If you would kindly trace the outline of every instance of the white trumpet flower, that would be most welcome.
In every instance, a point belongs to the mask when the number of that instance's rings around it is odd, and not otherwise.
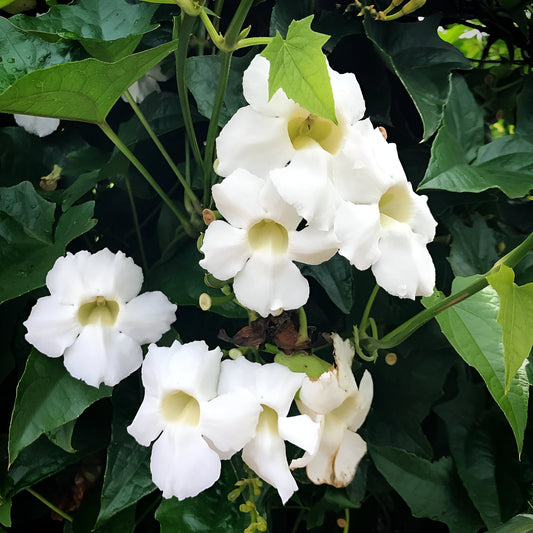
[[[353,480],[357,467],[367,448],[365,441],[358,435],[357,431],[364,421],[369,411],[373,396],[373,385],[370,373],[365,371],[358,388],[350,366],[355,355],[349,339],[344,341],[335,333],[333,338],[336,366],[315,380],[306,377],[302,385],[297,402],[300,412],[308,415],[314,420],[322,419],[322,432],[318,448],[315,453],[306,453],[302,458],[293,460],[290,465],[291,469],[305,467],[309,479],[316,484],[328,484],[338,487],[345,487]]]
[[[199,264],[220,280],[234,279],[233,286],[236,298],[241,304],[265,317],[270,314],[277,314],[283,309],[295,309],[305,304],[309,296],[309,285],[293,261],[316,265],[328,260],[336,253],[338,244],[332,232],[321,231],[308,227],[296,230],[302,219],[293,207],[283,201],[270,182],[257,177],[240,168],[221,183],[213,186],[212,192],[217,208],[227,221],[216,220],[207,227],[201,250],[206,255]]]
[[[175,320],[176,305],[170,303],[166,296],[158,291],[139,294],[143,280],[142,270],[122,252],[113,253],[105,249],[94,254],[84,251],[58,258],[45,280],[51,295],[39,298],[24,324],[27,329],[26,340],[48,357],[64,356],[64,364],[70,374],[97,388],[101,382],[113,386],[140,367],[142,363],[142,352],[141,345],[159,340]]]
[[[353,73],[341,74],[328,67],[338,123],[313,115],[291,99],[279,88],[270,100],[268,94],[269,61],[261,56],[256,56],[244,74],[243,87],[244,96],[250,105],[241,108],[224,127],[217,140],[217,173],[226,177],[238,168],[243,168],[264,179],[272,169],[285,167],[298,151],[311,146],[324,154],[335,154],[341,149],[352,125],[362,118],[365,108],[361,91]]]
[[[169,349],[151,345],[142,367],[142,374],[145,396],[137,414],[127,430],[142,446],[149,446],[154,439],[150,465],[153,481],[162,491],[165,498],[176,497],[180,500],[195,496],[215,483],[220,476],[221,460],[219,453],[228,457],[241,448],[254,436],[260,409],[259,404],[249,392],[241,387],[216,396],[222,353],[218,347],[210,351],[205,341],[197,341],[181,345],[177,340]]]
[[[242,459],[260,477],[277,489],[281,499],[284,504],[298,488],[289,468],[286,456],[285,441],[289,441],[312,454],[316,449],[320,432],[320,419],[314,421],[306,415],[287,416],[295,394],[302,384],[305,374],[291,372],[287,367],[274,363],[263,365],[249,362],[243,356],[235,360],[223,361],[219,384],[219,394],[244,387],[252,393],[262,408],[257,424],[255,437],[245,444],[242,453]]]

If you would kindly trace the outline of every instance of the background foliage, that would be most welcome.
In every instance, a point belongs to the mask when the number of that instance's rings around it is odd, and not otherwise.
[[[185,65],[186,81],[192,121],[201,147],[210,134],[209,124],[224,58],[213,46],[198,19],[173,34],[172,19],[180,15],[179,6],[128,0],[86,0],[73,4],[39,0],[22,15],[13,3],[0,19],[0,116],[0,378],[1,419],[0,530],[29,531],[42,527],[61,532],[243,531],[250,518],[225,498],[244,471],[239,459],[226,464],[219,483],[193,500],[163,500],[149,478],[149,449],[139,446],[125,430],[143,397],[135,374],[113,389],[94,390],[68,375],[60,363],[29,349],[22,325],[37,297],[44,295],[45,274],[64,251],[120,249],[145,268],[145,289],[162,291],[179,306],[177,322],[163,341],[204,339],[211,345],[233,346],[217,337],[221,329],[230,337],[247,323],[245,311],[230,302],[203,313],[197,305],[200,293],[221,296],[220,290],[205,285],[195,241],[204,224],[132,110],[119,96],[160,60],[164,73],[174,74],[174,50],[183,55],[188,29],[191,33]],[[386,129],[389,142],[395,142],[410,181],[429,197],[429,204],[439,223],[437,237],[429,248],[436,264],[438,293],[422,302],[427,308],[446,295],[481,279],[502,256],[523,241],[533,230],[531,191],[533,184],[533,29],[531,6],[523,0],[428,0],[419,10],[393,21],[378,21],[357,2],[271,0],[254,2],[242,27],[252,26],[248,37],[275,36],[290,39],[289,24],[313,15],[312,30],[332,36],[323,46],[333,69],[356,73],[373,123]],[[361,434],[370,445],[353,482],[344,489],[311,485],[303,472],[295,471],[301,489],[284,508],[276,492],[265,486],[256,504],[273,532],[333,531],[348,508],[353,531],[397,532],[510,533],[533,530],[533,427],[527,423],[529,389],[533,376],[527,359],[532,340],[519,334],[510,340],[509,315],[521,317],[521,333],[532,329],[533,254],[529,254],[509,273],[492,273],[487,288],[442,313],[395,348],[380,350],[376,363],[360,361],[354,365],[357,379],[367,367],[374,377],[375,399]],[[332,357],[320,345],[322,332],[338,331],[347,337],[359,320],[375,282],[369,272],[358,272],[338,255],[323,265],[301,267],[311,283],[311,299],[305,307],[320,357]],[[216,179],[209,164],[195,160],[194,147],[189,142],[173,76],[139,105],[189,184],[207,208],[210,200],[203,183]],[[419,302],[401,301],[379,291],[372,313],[382,336],[424,308]],[[243,71],[261,47],[235,51],[218,123],[221,127],[244,102],[240,85]],[[56,133],[41,139],[16,126],[10,112],[66,117]],[[163,203],[141,174],[101,132],[104,121],[147,167],[171,202]],[[227,31],[239,1],[207,2],[219,31]],[[38,492],[75,519],[62,522],[27,490]],[[43,186],[54,165],[63,168],[55,191]],[[187,214],[180,225],[171,208]],[[41,97],[44,89],[57,92],[55,99]],[[387,1],[375,0],[375,9],[386,9]],[[318,103],[327,111],[327,94]]]

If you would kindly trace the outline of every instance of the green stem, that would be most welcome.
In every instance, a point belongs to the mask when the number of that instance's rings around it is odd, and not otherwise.
[[[179,21],[179,17],[174,17],[173,33],[172,38],[174,39],[178,38],[178,46],[175,53],[176,65],[177,89],[183,118],[186,131],[190,142],[193,155],[199,167],[202,168],[202,158],[198,143],[194,129],[191,112],[188,99],[188,92],[185,71],[189,38],[193,28],[196,18],[187,14],[182,12],[182,20],[180,25]]]
[[[198,199],[187,181],[181,173],[168,153],[149,124],[146,118],[128,90],[123,93],[125,97],[148,134],[184,188],[186,194],[190,199],[197,213],[201,213],[202,209]]]
[[[224,40],[223,36],[219,33],[212,23],[209,17],[203,8],[199,15],[213,43],[216,47],[220,49],[224,44]]]
[[[531,233],[522,243],[495,263],[493,267],[484,275],[461,290],[454,293],[438,302],[433,306],[422,311],[380,339],[369,338],[363,338],[360,342],[362,347],[367,351],[371,352],[377,349],[389,349],[395,347],[406,339],[423,325],[443,311],[478,292],[488,286],[487,276],[499,269],[502,264],[512,268],[517,265],[520,261],[529,251],[533,249],[533,233]]]
[[[343,531],[343,533],[347,533],[349,532],[350,520],[350,512],[349,508],[345,508],[345,523]]]
[[[308,341],[309,341],[308,330],[308,323],[305,311],[303,306],[298,309],[299,328],[298,333],[297,343],[296,344],[297,346]]]
[[[142,260],[145,273],[148,269],[148,264],[146,258],[140,227],[139,223],[138,216],[132,191],[129,176],[130,175],[126,174],[125,179],[127,191],[131,206],[135,229],[137,237]]]
[[[234,46],[238,43],[240,32],[245,19],[252,5],[253,0],[241,0],[224,37],[225,45],[227,50],[234,50]]]
[[[215,143],[218,132],[218,121],[222,107],[229,77],[230,68],[231,64],[232,52],[221,52],[222,59],[218,84],[213,108],[208,129],[203,167],[204,181],[204,205],[207,205],[212,182],[211,178],[213,170],[213,163]]]
[[[233,49],[236,50],[243,48],[259,45],[268,45],[272,41],[273,37],[250,37],[252,38],[247,38],[239,40]]]
[[[360,335],[364,336],[366,332],[368,319],[372,306],[378,291],[379,291],[379,286],[376,284],[368,300],[364,310],[359,329]]]
[[[29,486],[25,490],[31,494],[40,501],[53,511],[64,519],[71,523],[73,522],[73,518],[69,515],[57,507],[44,497]]]
[[[194,232],[185,216],[181,212],[178,208],[166,194],[153,177],[123,142],[120,140],[116,134],[107,123],[106,121],[97,124],[101,129],[112,142],[135,167],[143,176],[178,219],[189,235],[194,236]]]

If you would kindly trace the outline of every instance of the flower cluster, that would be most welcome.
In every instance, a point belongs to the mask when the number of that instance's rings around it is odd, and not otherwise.
[[[391,294],[404,298],[432,294],[436,272],[426,246],[434,237],[436,224],[427,206],[427,198],[415,194],[405,175],[394,144],[387,143],[379,129],[374,129],[369,119],[363,119],[365,104],[358,84],[353,74],[340,74],[328,67],[338,123],[311,114],[279,90],[268,100],[269,61],[257,55],[243,75],[243,91],[249,105],[238,110],[218,136],[216,172],[226,178],[212,189],[217,208],[227,222],[216,221],[207,228],[202,248],[205,258],[199,263],[217,278],[224,280],[234,278],[235,295],[240,302],[264,316],[303,305],[308,298],[308,284],[299,274],[292,261],[318,265],[338,252],[360,270],[371,268],[378,284]]]
[[[48,274],[46,283],[51,295],[39,298],[24,325],[27,329],[26,339],[45,355],[52,357],[64,356],[64,364],[70,374],[96,388],[102,383],[113,386],[142,366],[142,379],[145,391],[144,400],[127,431],[143,446],[153,443],[151,460],[152,479],[166,497],[191,498],[214,484],[220,476],[221,462],[242,450],[242,459],[255,473],[277,489],[284,504],[298,488],[291,472],[292,468],[307,466],[309,478],[314,482],[345,486],[353,479],[358,462],[367,449],[364,441],[355,433],[367,415],[372,397],[372,383],[369,373],[364,374],[359,391],[351,372],[351,363],[354,353],[349,341],[343,341],[334,333],[333,338],[337,366],[314,381],[277,363],[262,364],[250,362],[243,356],[221,362],[223,354],[220,348],[210,349],[203,340],[181,345],[177,340],[169,348],[153,345],[175,320],[176,307],[159,291],[139,294],[143,280],[142,270],[121,252],[114,254],[106,248],[94,254],[84,251],[60,257]],[[296,214],[288,215],[267,200],[265,205],[272,224],[300,219]],[[300,257],[306,244],[294,227],[287,245],[294,257]],[[286,440],[303,449],[306,455],[289,465],[286,454]],[[299,389],[301,397],[297,403],[302,415],[287,416]],[[263,190],[263,184],[252,176],[249,181],[251,195]],[[151,343],[144,361],[141,345]],[[224,183],[231,185],[239,176],[233,176]]]
[[[220,349],[209,350],[203,340],[181,345],[177,340],[170,348],[150,347],[142,369],[145,398],[128,431],[141,444],[147,446],[154,441],[151,459],[151,469],[154,482],[163,492],[164,497],[176,496],[179,500],[195,495],[211,486],[219,477],[221,459],[227,459],[242,449],[242,460],[258,475],[277,489],[284,504],[298,488],[290,469],[307,466],[309,478],[317,484],[326,483],[339,487],[348,485],[353,478],[359,461],[366,451],[366,444],[356,432],[368,413],[373,393],[371,376],[366,371],[359,390],[350,369],[354,353],[349,341],[342,341],[338,335],[333,335],[337,366],[314,381],[277,363],[262,365],[248,361],[245,357],[221,362],[222,353]],[[285,440],[305,450],[305,455],[288,465]],[[302,415],[287,416],[293,400],[300,387],[300,399],[297,403]]]

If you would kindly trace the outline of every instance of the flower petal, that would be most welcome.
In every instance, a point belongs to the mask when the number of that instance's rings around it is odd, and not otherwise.
[[[43,117],[18,114],[14,114],[15,123],[22,127],[28,132],[41,137],[47,136],[56,131],[60,124],[60,120],[56,118]]]
[[[352,125],[363,117],[365,110],[365,104],[360,87],[353,73],[347,73],[341,74],[332,69],[328,65],[328,69],[335,105],[336,116],[339,122],[344,125]]]
[[[96,325],[87,325],[82,330],[78,338],[70,347],[65,350],[64,363],[69,373],[74,377],[82,380],[91,386],[98,387],[103,381],[106,385],[114,386],[141,366],[142,362],[142,351],[140,345],[130,338],[111,327],[103,327]]]
[[[337,376],[339,387],[349,395],[350,395],[358,390],[352,370],[352,364],[355,354],[355,350],[349,338],[344,340],[335,332],[332,337],[334,348],[334,355],[337,368]]]
[[[182,391],[195,397],[197,401],[207,401],[216,396],[216,391],[220,368],[220,362],[222,355],[220,348],[210,349],[204,341],[196,341],[184,344],[175,341],[170,348],[150,345],[149,349],[143,364],[142,372],[143,384],[148,394],[162,398],[164,394],[174,391]]]
[[[313,265],[318,265],[330,259],[338,250],[339,243],[333,231],[324,231],[315,229],[310,227],[307,227],[302,230],[289,233],[289,255],[293,260]]]
[[[427,204],[428,197],[424,195],[419,195],[412,191],[412,185],[408,182],[409,191],[413,204],[413,208],[411,212],[411,217],[407,222],[415,234],[417,234],[424,238],[425,242],[427,243],[432,241],[435,235],[435,231],[437,224],[431,213]]]
[[[333,368],[327,372],[323,373],[318,379],[312,380],[307,377],[304,380],[299,395],[300,400],[297,403],[299,409],[302,414],[326,414],[341,405],[347,396],[347,392],[339,387],[337,369]]]
[[[260,202],[264,214],[263,218],[271,219],[285,227],[289,231],[296,229],[302,218],[293,206],[283,200],[279,193],[270,179],[267,179],[260,193]]]
[[[313,455],[305,455],[299,460],[291,464],[291,468],[295,468],[303,466],[307,466],[306,472],[310,480],[316,484],[334,484],[335,477],[333,464],[345,431],[345,426],[334,418],[326,416],[323,423],[323,429],[318,449]]]
[[[220,183],[212,186],[212,194],[216,204],[217,209],[232,226],[239,228],[247,229],[256,222],[264,218],[260,200],[261,192],[264,186],[264,180],[259,178],[255,175],[241,168],[235,171]]]
[[[176,497],[180,500],[195,496],[204,490],[212,486],[218,479],[220,475],[220,459],[216,452],[211,449],[201,435],[198,429],[179,425],[166,428],[153,446],[150,466],[154,483],[162,490],[164,498]]]
[[[229,359],[224,360],[221,364],[221,370],[218,385],[218,394],[224,394],[236,390],[240,388],[244,388],[250,392],[254,393],[258,396],[256,385],[256,376],[258,368],[262,365],[248,361],[243,355],[235,360]]]
[[[278,424],[280,437],[284,440],[288,441],[303,449],[311,454],[315,453],[318,446],[321,433],[321,419],[318,421],[313,421],[308,415],[298,415],[289,417],[279,417]]]
[[[286,454],[285,443],[279,436],[266,431],[261,431],[243,448],[242,457],[243,461],[264,480],[277,489],[283,504],[288,500],[298,487],[289,469]]]
[[[377,204],[365,205],[357,205],[350,202],[344,202],[338,209],[335,219],[334,226],[335,233],[340,242],[339,254],[347,258],[358,270],[365,270],[377,261],[381,255],[379,240],[381,234],[380,217],[379,209]]]
[[[102,295],[109,299],[117,300],[120,302],[127,302],[139,294],[143,280],[143,276],[142,269],[134,263],[132,258],[128,257],[122,252],[113,253],[106,248],[87,258],[82,274],[87,293],[93,296]]]
[[[271,363],[256,367],[256,385],[261,403],[267,405],[273,409],[282,417],[286,416],[289,410],[295,395],[304,380],[305,374],[301,373],[293,372],[286,367],[277,363]]]
[[[352,431],[356,432],[364,422],[370,409],[373,397],[373,383],[371,375],[366,369],[359,384],[359,389],[356,396],[357,401],[350,417],[347,421],[347,427]]]
[[[358,465],[363,456],[366,454],[367,448],[366,442],[356,433],[346,430],[343,435],[337,454],[334,461],[334,479],[332,484],[336,487],[346,487],[353,480]]]
[[[336,209],[341,201],[341,197],[329,177],[330,161],[332,157],[329,153],[317,146],[313,146],[297,150],[291,161],[286,167],[272,170],[270,174],[273,183],[283,200],[293,206],[301,217],[305,218],[310,225],[321,230],[327,230],[332,227]]]
[[[140,344],[144,344],[158,341],[164,333],[170,329],[170,325],[176,320],[175,312],[177,308],[176,304],[171,304],[166,296],[160,291],[147,292],[135,297],[126,304],[122,305],[115,324],[117,328]]]
[[[159,398],[145,394],[144,398],[135,417],[132,422],[127,428],[128,433],[134,437],[142,446],[149,446],[151,442],[156,439],[168,424],[162,417],[160,408],[161,400]]]
[[[59,357],[64,353],[65,349],[72,345],[79,334],[82,328],[77,316],[78,307],[71,305],[61,305],[54,296],[47,296],[38,299],[36,303],[32,309],[29,317],[23,324],[27,330],[25,337],[27,341],[44,354],[50,357]]]
[[[224,452],[240,450],[255,434],[258,419],[261,408],[256,396],[245,389],[241,389],[221,395],[202,405],[200,424],[202,434],[211,441],[216,448]]]
[[[396,224],[383,230],[380,242],[381,257],[372,267],[376,282],[390,294],[403,298],[409,298],[413,299],[417,296],[428,296],[432,294],[435,283],[435,269],[430,255],[426,247],[425,239],[413,233],[406,224]]]
[[[150,94],[154,92],[162,92],[156,79],[147,73],[146,73],[128,89],[134,101],[138,104],[142,103],[145,98]]]
[[[264,115],[277,116],[288,116],[301,107],[292,100],[288,98],[282,89],[278,89],[270,99],[269,97],[268,82],[270,63],[266,58],[257,54],[252,60],[249,66],[244,73],[243,78],[243,93],[247,101],[255,110]]]
[[[73,255],[67,251],[66,257],[59,257],[52,268],[48,273],[46,279],[47,286],[53,296],[62,304],[70,304],[78,306],[92,296],[94,297],[98,295],[88,293],[84,278],[84,273],[88,268],[88,262],[91,255],[88,251],[81,251]]]
[[[200,266],[209,272],[219,280],[226,280],[232,278],[243,268],[251,253],[248,242],[247,231],[239,228],[236,228],[223,221],[217,220],[211,223],[206,230],[201,248],[201,251],[205,257],[199,261]]]
[[[309,285],[296,266],[284,256],[276,257],[259,254],[254,254],[245,265],[241,272],[235,275],[234,288],[236,297],[241,304],[259,313],[266,318],[270,313],[275,314],[281,309],[297,309],[307,302],[309,295]]]
[[[295,151],[288,134],[287,121],[284,117],[268,116],[262,114],[247,106],[238,110],[222,130],[216,141],[218,163],[215,170],[219,175],[227,176],[237,169],[242,168],[261,178],[266,179],[270,170],[284,167],[291,158]]]

